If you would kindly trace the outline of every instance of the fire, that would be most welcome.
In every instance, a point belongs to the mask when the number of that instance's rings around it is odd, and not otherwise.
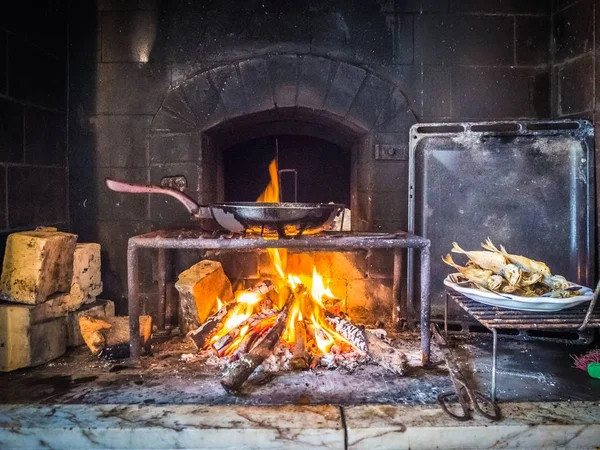
[[[226,306],[217,298],[218,309],[226,308],[228,312],[204,348],[212,347],[221,356],[234,356],[237,350],[244,352],[260,339],[275,323],[283,305],[288,302],[289,308],[281,341],[293,350],[301,346],[312,361],[325,354],[349,352],[355,350],[354,345],[337,332],[327,319],[328,314],[325,304],[336,299],[330,288],[330,281],[325,279],[317,270],[311,257],[289,254],[286,249],[267,248],[276,279],[271,280],[275,289],[267,294],[251,290],[237,291],[235,301]],[[278,168],[275,159],[269,166],[271,181],[256,202],[279,202]],[[287,271],[288,259],[294,261],[293,271]]]
[[[278,167],[276,158],[269,165],[270,182],[263,192],[256,201],[261,203],[268,202],[280,202],[280,193],[278,173]]]

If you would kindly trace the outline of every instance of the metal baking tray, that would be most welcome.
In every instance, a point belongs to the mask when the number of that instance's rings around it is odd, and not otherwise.
[[[444,278],[452,269],[441,261],[441,257],[449,252],[454,240],[467,250],[478,249],[488,235],[496,245],[504,245],[509,252],[544,261],[554,273],[585,286],[594,286],[595,269],[594,262],[595,209],[594,190],[593,125],[586,121],[563,121],[523,122],[519,121],[463,123],[418,124],[411,127],[409,162],[409,231],[431,240],[431,282],[432,312],[436,317],[442,313],[444,301]],[[408,299],[413,298],[415,276],[412,255],[408,256]],[[456,262],[465,262],[461,255],[455,255]]]

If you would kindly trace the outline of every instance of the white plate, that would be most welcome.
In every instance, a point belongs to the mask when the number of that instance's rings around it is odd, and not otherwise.
[[[582,295],[569,298],[529,297],[524,297],[507,294],[500,295],[495,293],[467,287],[460,286],[450,280],[450,275],[444,281],[444,285],[475,301],[489,305],[509,309],[537,312],[542,311],[550,312],[563,310],[592,300],[593,296],[593,291],[589,288],[573,284],[572,285],[580,287]]]

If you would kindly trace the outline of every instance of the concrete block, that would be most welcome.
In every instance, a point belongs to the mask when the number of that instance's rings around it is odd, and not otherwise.
[[[67,346],[71,347],[84,345],[85,343],[80,331],[79,320],[82,316],[105,319],[114,317],[115,313],[115,309],[114,302],[110,300],[97,299],[94,303],[86,304],[81,309],[69,313],[67,317]]]
[[[233,298],[233,293],[230,281],[225,274],[220,263],[216,261],[207,260],[203,260],[181,273],[175,285],[180,294],[180,305],[182,312],[182,327],[184,332],[196,328],[207,319],[212,312],[216,309],[216,301],[217,297],[224,303],[231,301]]]
[[[26,367],[39,365],[59,357],[66,351],[66,317],[60,317],[39,323],[33,323],[32,307],[12,304],[1,304],[0,309],[0,371],[7,372]]]
[[[94,243],[83,243],[76,245],[73,257],[73,274],[71,283],[70,294],[74,301],[80,301],[79,305],[92,301],[100,295],[102,291],[101,270],[101,248],[100,244]]]
[[[69,292],[71,282],[73,263],[73,255],[78,235],[60,232],[50,228],[41,230],[12,233],[8,238],[4,257],[2,274],[0,278],[0,298],[9,301],[28,304],[37,304],[43,302],[52,294],[59,292]]]

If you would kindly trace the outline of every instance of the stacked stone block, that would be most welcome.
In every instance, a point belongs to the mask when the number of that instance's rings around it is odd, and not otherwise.
[[[114,317],[114,303],[108,300],[96,300],[102,291],[100,253],[100,244],[77,244],[77,235],[57,231],[54,227],[14,233],[8,237],[0,282],[0,359],[0,371],[9,371],[41,364],[61,356],[68,346],[82,345],[77,319],[84,313],[98,317]]]

